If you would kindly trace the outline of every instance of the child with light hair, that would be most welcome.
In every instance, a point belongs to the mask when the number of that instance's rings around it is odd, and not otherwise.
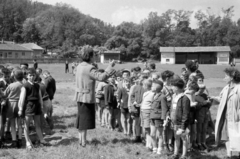
[[[152,80],[147,79],[143,81],[143,88],[147,91],[143,94],[143,98],[141,106],[141,115],[142,127],[144,130],[146,137],[146,147],[150,150],[152,150],[152,144],[150,134],[150,115],[152,107],[151,106],[153,100],[154,94],[151,90],[152,84]]]

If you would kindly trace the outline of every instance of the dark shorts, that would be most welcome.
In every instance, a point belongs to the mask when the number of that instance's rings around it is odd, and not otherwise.
[[[41,105],[38,100],[33,100],[35,101],[27,101],[25,106],[23,110],[23,114],[24,116],[28,116],[41,115],[42,114]]]
[[[152,126],[159,127],[163,127],[163,125],[164,121],[160,119],[151,119],[150,121]]]
[[[121,113],[129,113],[129,109],[127,108],[121,108]]]
[[[131,116],[136,117],[140,117],[140,107],[135,107],[135,110],[137,111],[131,112]]]

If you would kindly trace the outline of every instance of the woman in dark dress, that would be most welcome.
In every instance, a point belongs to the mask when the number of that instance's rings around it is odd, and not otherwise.
[[[115,70],[113,68],[116,62],[112,61],[106,69],[104,73],[100,73],[94,65],[92,65],[95,61],[95,57],[94,52],[91,46],[84,46],[80,52],[80,54],[82,61],[78,66],[76,72],[76,84],[75,101],[77,102],[78,108],[78,113],[76,121],[76,127],[79,131],[79,137],[80,145],[84,147],[85,147],[86,143],[87,130],[90,129],[94,129],[95,127],[95,84],[96,80],[99,81],[104,81],[106,80],[114,74],[115,74]]]

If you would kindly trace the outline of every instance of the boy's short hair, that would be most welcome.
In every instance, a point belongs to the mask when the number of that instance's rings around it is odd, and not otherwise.
[[[152,84],[152,80],[148,79],[145,79],[143,82],[143,86],[144,84],[147,88],[151,88]]]
[[[157,84],[161,86],[162,89],[163,87],[163,82],[159,80],[154,80],[151,82]]]
[[[195,82],[191,82],[190,84],[189,82],[188,88],[189,90],[193,90],[197,92],[199,89],[199,85]]]
[[[197,66],[195,62],[191,60],[187,60],[189,61],[186,61],[185,65],[187,69],[191,72],[195,72],[197,70]]]
[[[22,81],[24,77],[23,71],[20,69],[15,69],[13,70],[14,78],[18,81]]]
[[[174,86],[178,87],[179,89],[183,89],[185,85],[184,81],[180,78],[173,78],[175,79],[171,80],[171,85]]]
[[[7,75],[11,73],[9,69],[8,71],[8,69],[4,67],[0,69],[0,73],[4,75]]]
[[[131,73],[128,69],[124,69],[122,72],[122,74],[127,73],[130,75]]]
[[[30,68],[26,70],[26,75],[31,74],[36,74],[36,70],[34,68]]]
[[[152,70],[156,69],[156,67],[155,63],[150,63],[149,67],[151,68],[149,69],[154,69]]]
[[[134,71],[139,72],[141,71],[141,69],[138,65],[137,67],[133,68]]]
[[[29,65],[26,63],[21,63],[20,66],[22,66],[22,65],[27,67],[28,69]]]
[[[98,72],[103,73],[106,71],[103,69],[99,69]]]
[[[174,73],[174,72],[167,70],[163,72],[162,71],[161,76],[162,80],[164,81],[168,78],[173,77]]]
[[[41,68],[37,68],[36,71],[37,72],[42,72],[42,69]]]
[[[187,70],[184,66],[181,70],[181,73],[187,71]]]
[[[50,72],[46,70],[45,71],[44,69],[43,74],[48,75],[50,75]]]

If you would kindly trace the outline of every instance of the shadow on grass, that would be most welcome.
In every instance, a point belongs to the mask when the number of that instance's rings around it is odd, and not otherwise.
[[[126,138],[120,139],[115,138],[111,140],[107,140],[106,138],[102,138],[98,139],[97,138],[93,138],[90,142],[89,140],[89,144],[97,146],[98,145],[107,145],[108,143],[117,144],[117,143],[128,144],[133,143],[131,140]]]
[[[76,117],[76,116],[74,113],[73,115],[69,115],[63,116],[59,117],[61,116],[53,116],[54,125],[54,129],[67,129],[73,127],[74,127],[74,120]],[[73,118],[73,122],[72,122],[68,124],[67,125],[64,121],[67,119],[70,119]]]
[[[79,140],[79,139],[75,137],[70,137],[72,138],[67,138],[63,139],[55,145],[56,147],[59,146],[66,146],[70,145],[74,142],[80,141]]]

